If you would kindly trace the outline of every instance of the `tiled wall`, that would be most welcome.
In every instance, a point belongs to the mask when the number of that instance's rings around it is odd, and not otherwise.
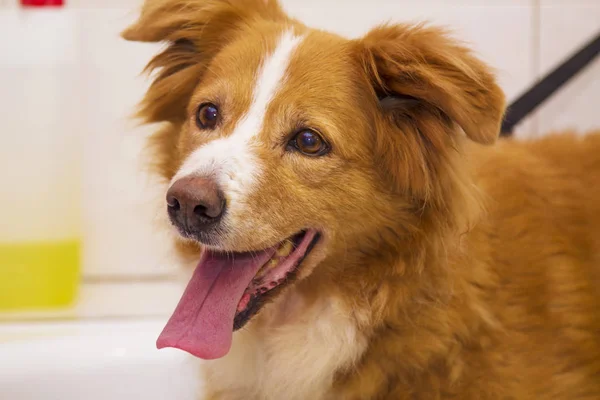
[[[1,131],[0,164],[0,180],[16,187],[16,196],[35,212],[26,224],[15,212],[0,216],[23,235],[28,235],[30,227],[49,213],[62,218],[51,227],[61,227],[51,233],[41,230],[39,235],[82,234],[86,243],[84,259],[86,277],[94,279],[106,277],[166,276],[173,271],[160,229],[155,229],[164,213],[156,207],[156,198],[163,193],[140,170],[139,152],[147,129],[135,127],[128,117],[147,83],[137,75],[157,46],[126,43],[117,34],[134,17],[139,0],[68,0],[66,9],[49,12],[22,12],[16,5],[16,0],[0,0],[0,87]],[[333,30],[351,36],[358,36],[380,21],[429,21],[450,26],[458,37],[472,44],[481,57],[497,68],[501,84],[510,98],[514,98],[540,75],[548,70],[600,29],[600,0],[380,0],[369,2],[354,0],[283,0],[289,12],[314,26]],[[518,129],[518,136],[535,136],[554,129],[600,127],[597,102],[600,91],[600,63],[599,59],[577,79]],[[42,208],[35,202],[42,195],[21,182],[24,174],[40,181],[51,176],[54,193]],[[63,201],[79,193],[81,185],[82,207]],[[9,147],[28,151],[6,151]]]

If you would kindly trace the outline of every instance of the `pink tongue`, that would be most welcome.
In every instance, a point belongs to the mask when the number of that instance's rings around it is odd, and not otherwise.
[[[177,307],[157,341],[157,348],[172,347],[186,351],[202,359],[214,359],[222,357],[228,353],[231,346],[234,320],[238,304],[245,290],[259,270],[274,254],[275,248],[256,253],[236,254],[235,256],[205,251]]]

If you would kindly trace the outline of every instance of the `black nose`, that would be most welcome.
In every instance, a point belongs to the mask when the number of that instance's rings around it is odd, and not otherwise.
[[[178,180],[169,188],[166,199],[168,207],[168,212],[172,222],[181,230],[189,234],[200,234],[215,226],[220,220],[225,208],[225,203],[224,198],[215,181],[206,178],[198,177],[186,177]]]

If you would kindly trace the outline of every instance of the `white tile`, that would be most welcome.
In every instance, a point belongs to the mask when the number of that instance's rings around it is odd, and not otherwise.
[[[141,156],[145,141],[145,135],[151,128],[136,128],[136,122],[130,119],[137,103],[143,96],[147,83],[140,73],[145,64],[156,51],[158,47],[126,42],[119,37],[119,33],[131,20],[128,9],[96,9],[92,10],[79,10],[82,29],[80,33],[82,48],[83,99],[86,135],[84,140],[83,191],[84,275],[89,276],[114,275],[160,275],[176,267],[169,262],[170,240],[164,237],[166,231],[158,227],[157,220],[165,214],[160,207],[163,194],[162,188],[158,184],[154,184],[145,173]]]
[[[65,0],[68,6],[79,9],[96,9],[107,10],[112,9],[119,10],[123,10],[128,8],[132,9],[137,8],[141,6],[144,0]]]
[[[541,0],[540,72],[544,74],[550,71],[576,51],[589,40],[600,32],[600,2],[596,0],[582,0],[570,2],[554,0]],[[545,133],[560,130],[572,129],[581,133],[593,129],[600,129],[600,116],[598,102],[598,95],[600,91],[600,58],[598,58],[579,75],[553,96],[539,111],[540,132]]]

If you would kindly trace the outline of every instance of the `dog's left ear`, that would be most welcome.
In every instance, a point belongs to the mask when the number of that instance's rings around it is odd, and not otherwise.
[[[485,64],[473,56],[468,49],[460,46],[439,29],[420,26],[394,25],[376,28],[359,41],[362,62],[376,93],[381,96],[392,95],[408,96],[427,103],[437,108],[459,125],[471,140],[484,144],[493,144],[498,137],[505,108],[504,94],[497,84],[493,75]]]

